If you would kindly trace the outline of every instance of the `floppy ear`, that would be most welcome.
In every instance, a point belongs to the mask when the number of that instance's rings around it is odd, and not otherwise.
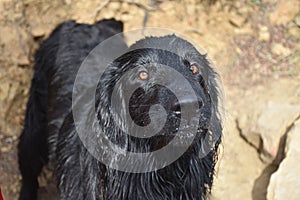
[[[222,99],[223,101],[223,92],[222,90],[220,78],[213,68],[209,67],[207,69],[208,74],[207,78],[208,78],[207,82],[208,86],[208,91],[210,96],[212,108],[211,109],[212,113],[211,117],[209,130],[211,133],[213,141],[215,145],[215,148],[218,148],[218,146],[221,142],[222,136],[222,128],[223,130],[222,117],[223,112],[222,110],[223,104]],[[209,60],[208,62],[208,66],[210,66]]]
[[[115,20],[114,18],[110,19],[107,19],[96,22],[95,26],[98,27],[99,30],[103,30],[108,29],[110,30],[115,34],[123,32],[123,22]]]

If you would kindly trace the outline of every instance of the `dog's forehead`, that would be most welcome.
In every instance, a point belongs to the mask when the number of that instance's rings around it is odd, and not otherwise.
[[[134,44],[129,48],[131,52],[132,51],[143,49],[157,49],[160,51],[153,51],[149,58],[149,54],[146,56],[145,61],[151,62],[159,60],[164,63],[170,64],[166,61],[160,60],[161,56],[160,55],[162,51],[166,51],[170,53],[170,57],[169,62],[176,63],[176,60],[183,64],[187,64],[192,63],[197,65],[201,72],[199,73],[207,79],[207,75],[209,66],[208,61],[205,54],[200,53],[191,43],[175,35],[168,35],[161,37],[147,37],[144,39],[140,40]],[[175,65],[171,65],[176,68],[184,65]],[[176,55],[178,56],[172,56],[172,54]],[[171,59],[177,58],[174,60]],[[180,70],[184,70],[183,68]]]
[[[201,55],[199,53],[193,45],[187,41],[181,38],[174,35],[166,35],[168,36],[158,37],[147,37],[144,39],[140,40],[131,46],[130,49],[131,50],[143,49],[148,48],[158,49],[168,51],[177,55],[184,58],[196,56],[197,56]]]

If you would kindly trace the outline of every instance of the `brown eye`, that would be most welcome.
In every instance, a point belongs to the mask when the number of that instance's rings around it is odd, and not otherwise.
[[[143,71],[139,73],[139,76],[140,80],[144,80],[148,79],[149,76],[147,72]]]
[[[199,68],[194,64],[192,64],[190,68],[190,70],[194,73],[192,74],[197,74],[199,72]]]

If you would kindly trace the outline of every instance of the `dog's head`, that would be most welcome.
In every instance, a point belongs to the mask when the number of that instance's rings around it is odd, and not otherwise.
[[[199,53],[191,44],[184,40],[175,36],[167,36],[158,38],[154,37],[143,39],[130,47],[129,51],[114,61],[103,76],[102,83],[101,92],[107,94],[107,101],[110,106],[109,112],[116,115],[115,117],[122,121],[123,130],[127,128],[127,131],[140,131],[137,133],[132,133],[127,135],[130,139],[129,151],[145,152],[146,151],[154,151],[168,144],[182,125],[181,131],[185,131],[191,126],[197,126],[198,135],[209,130],[212,134],[217,134],[219,139],[221,128],[221,121],[218,110],[219,100],[219,89],[216,81],[217,75],[210,66],[206,56]],[[133,124],[142,127],[146,127],[151,124],[154,132],[151,136],[141,133],[143,129],[132,130],[127,127]],[[119,115],[122,109],[122,114],[127,113],[125,118]],[[118,107],[116,112],[112,107]],[[197,123],[195,123],[195,117],[197,117]]]

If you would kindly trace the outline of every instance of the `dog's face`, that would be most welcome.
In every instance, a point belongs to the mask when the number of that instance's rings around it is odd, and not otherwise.
[[[125,128],[133,123],[138,126],[143,127],[148,127],[152,122],[152,127],[158,127],[150,137],[136,137],[131,134],[125,133],[128,144],[128,151],[137,152],[151,152],[159,149],[166,145],[172,140],[182,124],[182,131],[186,131],[186,135],[189,134],[188,130],[193,126],[195,132],[193,136],[197,135],[201,137],[201,132],[206,132],[212,126],[220,126],[211,124],[212,114],[217,112],[217,86],[215,82],[215,75],[204,55],[202,55],[189,43],[175,36],[167,36],[160,38],[149,38],[140,41],[131,47],[129,51],[114,61],[114,62],[108,69],[104,77],[108,77],[102,83],[109,94],[107,98],[111,107],[115,99],[119,99],[118,107],[124,112],[129,113],[126,119],[120,117]],[[178,72],[187,82],[183,82],[175,76]],[[117,95],[112,98],[113,88]],[[190,88],[184,87],[184,83],[190,85]],[[119,115],[118,111],[115,113],[112,108],[110,112]],[[121,147],[124,140],[116,139],[119,140]],[[192,116],[190,111],[186,107],[193,109]],[[118,89],[114,88],[119,81]],[[115,134],[112,138],[119,138]],[[156,105],[161,105],[155,110]],[[161,45],[165,46],[160,49]]]

